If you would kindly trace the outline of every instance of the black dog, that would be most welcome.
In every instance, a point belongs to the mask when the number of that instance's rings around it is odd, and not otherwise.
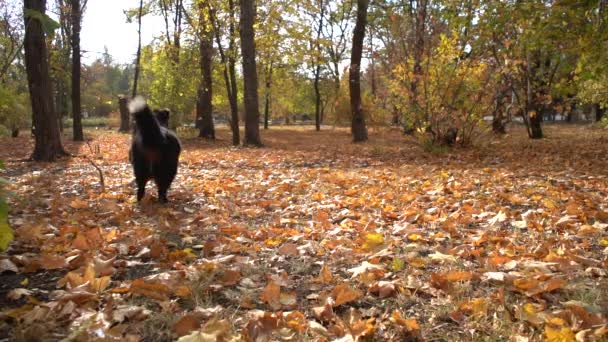
[[[181,149],[181,145],[175,133],[160,124],[158,120],[150,109],[145,100],[141,97],[137,97],[129,103],[129,111],[133,115],[135,123],[135,131],[133,136],[130,157],[133,167],[137,185],[137,200],[139,201],[144,197],[146,181],[153,179],[157,185],[158,191],[159,201],[163,203],[167,202],[167,192],[177,173],[179,156]]]
[[[170,112],[168,109],[156,109],[155,108],[154,113],[160,125],[166,128],[170,127],[169,126],[169,122]]]

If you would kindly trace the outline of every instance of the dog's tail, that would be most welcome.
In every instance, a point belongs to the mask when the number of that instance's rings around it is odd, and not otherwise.
[[[135,120],[135,132],[137,136],[141,137],[141,140],[144,146],[157,146],[163,144],[166,138],[161,129],[161,127],[155,116],[152,112],[145,99],[140,96],[138,96],[129,102],[128,108]]]
[[[134,114],[148,110],[149,112],[149,108],[146,101],[144,97],[140,96],[137,96],[131,100],[128,104],[129,113]]]

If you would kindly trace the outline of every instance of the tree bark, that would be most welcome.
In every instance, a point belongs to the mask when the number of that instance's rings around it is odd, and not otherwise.
[[[135,65],[134,80],[133,84],[132,97],[134,98],[137,94],[138,81],[139,77],[140,70],[141,48],[141,33],[143,4],[143,0],[140,0],[138,16],[138,46]]]
[[[230,19],[229,28],[229,45],[228,66],[231,90],[229,99],[231,111],[231,126],[234,146],[238,146],[240,143],[239,118],[238,113],[238,90],[236,80],[236,61],[235,32],[234,22],[236,21],[234,0],[229,0]]]
[[[48,54],[42,23],[36,18],[24,13],[25,36],[24,40],[25,60],[29,91],[33,117],[33,128],[35,140],[35,146],[31,158],[36,161],[55,161],[58,156],[66,155],[62,145],[57,117],[52,101],[51,80],[50,81]],[[29,9],[45,14],[46,0],[24,0],[24,12]]]
[[[259,130],[259,106],[255,47],[254,26],[255,12],[255,0],[240,0],[241,8],[240,34],[244,85],[245,128],[244,145],[262,146]]]
[[[321,70],[321,53],[322,53],[320,41],[322,31],[323,27],[324,12],[325,6],[323,0],[320,0],[319,3],[320,11],[319,20],[319,24],[317,30],[315,45],[316,51],[316,56],[314,64],[314,81],[315,103],[315,127],[316,131],[320,131],[321,127],[321,96],[319,87]]]
[[[125,133],[130,131],[130,114],[128,108],[128,97],[126,96],[120,95],[118,98],[120,117],[120,125],[119,132],[121,132]]]
[[[595,120],[597,122],[601,121],[604,115],[605,109],[602,109],[599,103],[595,103],[597,104],[594,104]]]
[[[71,97],[72,105],[73,127],[73,141],[83,141],[84,139],[82,124],[81,93],[80,81],[81,75],[80,37],[81,25],[81,7],[80,0],[71,0],[71,8],[72,30],[71,42],[72,50],[72,86]]]
[[[265,94],[264,117],[264,129],[267,130],[268,128],[269,123],[270,107],[271,93],[272,75],[273,70],[272,61],[267,68],[267,72],[265,84]]]
[[[418,86],[423,74],[422,67],[422,60],[424,55],[425,45],[425,27],[427,15],[427,0],[422,0],[415,2],[417,3],[415,23],[415,42],[413,56],[414,61],[413,72],[413,77],[410,84],[411,102],[415,117],[414,122],[414,127],[410,127],[406,124],[404,127],[404,132],[408,132],[413,128],[415,129],[421,127],[421,121],[426,122],[427,118],[421,116],[421,107],[419,101]]]
[[[352,132],[354,142],[362,142],[368,139],[367,129],[365,124],[365,120],[361,102],[360,69],[367,16],[367,11],[369,0],[357,0],[357,13],[356,22],[353,34],[353,38],[351,56],[351,61],[349,73],[350,102],[351,106],[352,119],[351,134]]]
[[[202,79],[199,86],[197,104],[197,116],[199,121],[199,137],[209,139],[215,139],[215,131],[212,113],[213,112],[212,103],[212,85],[213,81],[212,74],[213,42],[213,36],[211,31],[207,30],[206,26],[204,10],[204,5],[201,3],[199,8],[200,12],[200,42],[200,68]]]
[[[530,133],[529,137],[532,139],[542,139],[543,137],[542,124],[541,126],[542,120],[542,111],[538,110],[534,113],[535,114],[530,116]]]

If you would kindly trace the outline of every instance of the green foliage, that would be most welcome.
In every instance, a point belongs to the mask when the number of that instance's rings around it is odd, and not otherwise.
[[[16,83],[11,81],[10,83],[0,84],[0,125],[4,126],[9,130],[22,128],[27,126],[31,117],[29,103],[29,96],[26,91],[18,86]]]
[[[7,182],[4,178],[0,178],[0,252],[5,251],[8,247],[14,236],[11,228],[8,223],[8,214],[7,193],[6,186]],[[0,169],[4,169],[4,164],[0,159]]]
[[[492,103],[492,93],[487,91],[487,87],[491,85],[495,80],[490,66],[480,59],[471,58],[463,61],[458,58],[462,52],[461,48],[458,44],[458,36],[454,33],[451,37],[441,35],[437,44],[427,58],[422,61],[422,69],[427,71],[418,78],[419,89],[424,89],[417,97],[418,106],[414,105],[411,89],[411,83],[414,78],[413,61],[407,60],[396,64],[392,71],[392,76],[389,82],[389,90],[392,96],[394,106],[404,114],[403,120],[408,126],[420,131],[430,132],[430,144],[442,144],[448,131],[453,128],[458,129],[460,144],[466,145],[471,143],[471,139],[481,125],[483,116],[489,109]]]
[[[58,29],[60,26],[58,22],[51,18],[47,14],[31,9],[24,9],[24,14],[25,18],[32,18],[37,20],[41,22],[44,30],[47,35],[53,35],[56,29]]]
[[[191,115],[196,105],[197,91],[200,79],[200,72],[198,68],[198,48],[194,46],[185,46],[179,56],[179,60],[176,64],[175,56],[171,53],[172,47],[167,45],[147,46],[142,49],[141,68],[142,68],[140,93],[147,96],[151,105],[157,107],[168,107],[171,111],[171,122],[174,127],[181,125],[186,117],[190,123],[194,120],[194,115]],[[215,90],[219,88],[221,84],[219,79],[214,79]]]

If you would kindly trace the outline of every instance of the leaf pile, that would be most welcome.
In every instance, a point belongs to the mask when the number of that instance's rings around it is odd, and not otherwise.
[[[430,156],[394,130],[373,131],[369,145],[351,145],[346,131],[271,130],[264,137],[266,149],[229,148],[227,131],[220,131],[217,144],[184,138],[185,151],[168,206],[162,206],[149,196],[140,204],[135,203],[131,169],[127,157],[129,136],[106,132],[96,133],[89,144],[67,146],[77,157],[55,164],[34,164],[22,161],[32,143],[24,138],[0,155],[8,164],[4,175],[15,195],[11,200],[10,222],[16,235],[8,254],[0,255],[0,334],[18,338],[48,335],[50,339],[101,340],[261,341],[266,340],[457,340],[515,336],[519,340],[602,340],[608,338],[608,183],[606,175],[608,149],[604,132],[572,127],[549,127],[549,139],[528,142],[521,132],[485,147]],[[90,159],[105,173],[105,189],[102,193],[98,174]]]

